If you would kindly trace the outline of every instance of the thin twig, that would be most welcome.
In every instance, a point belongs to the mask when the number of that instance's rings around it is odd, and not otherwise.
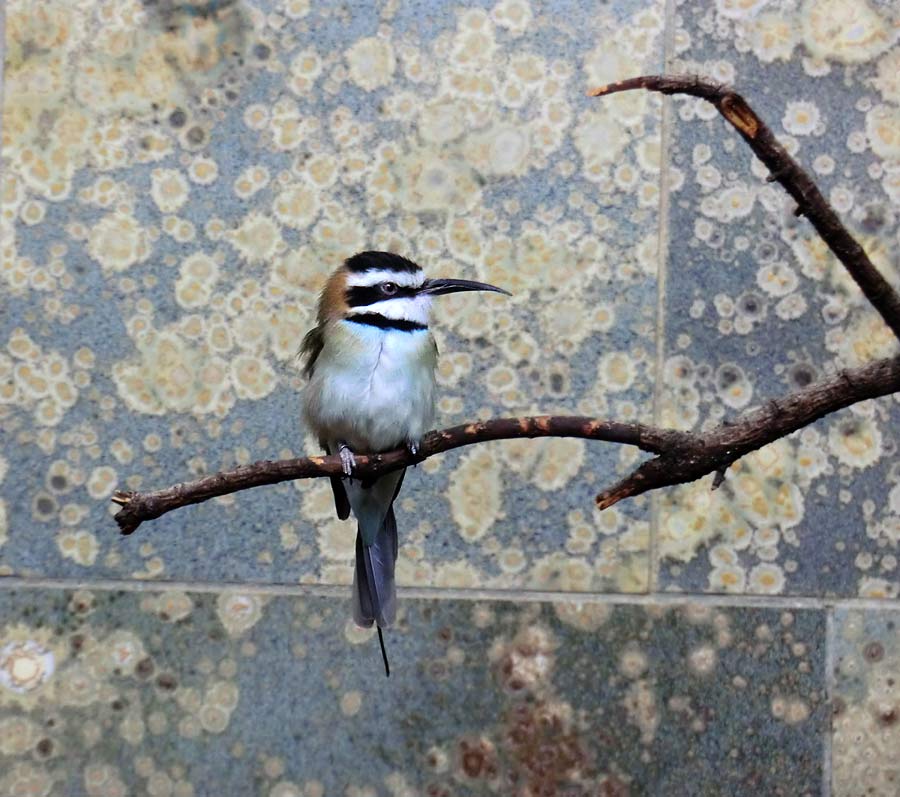
[[[868,300],[900,340],[900,295],[878,271],[860,244],[853,238],[807,172],[794,160],[777,140],[771,130],[741,96],[730,87],[708,81],[696,76],[669,76],[647,75],[605,85],[589,91],[589,96],[598,97],[631,90],[642,89],[668,94],[684,94],[699,97],[712,103],[726,120],[735,128],[770,171],[770,181],[778,181],[798,203],[794,214],[806,216],[824,241],[848,271]]]

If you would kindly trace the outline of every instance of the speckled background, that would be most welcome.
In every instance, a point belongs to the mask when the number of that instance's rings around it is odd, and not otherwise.
[[[898,633],[894,623],[900,514],[896,397],[856,406],[742,460],[715,494],[704,481],[595,513],[592,496],[638,461],[634,450],[576,440],[500,442],[445,454],[409,472],[399,504],[399,583],[410,588],[389,641],[395,674],[385,683],[376,645],[346,623],[354,527],[335,520],[326,482],[263,488],[172,513],[121,539],[110,516],[113,489],[150,489],[253,460],[316,452],[298,419],[301,379],[295,356],[325,274],[360,248],[392,249],[419,261],[431,275],[482,278],[513,290],[514,298],[458,296],[439,300],[433,325],[441,348],[439,425],[524,412],[572,412],[700,429],[831,371],[897,351],[897,344],[791,203],[709,105],[636,93],[589,101],[586,88],[649,71],[695,71],[736,85],[807,168],[887,277],[897,285],[900,220],[900,12],[891,0],[672,0],[314,3],[303,0],[7,0],[5,10],[0,207],[0,577],[0,795],[257,794],[272,797],[493,794],[895,795],[900,787],[893,740]],[[583,605],[566,603],[569,593],[593,593]]]
[[[821,781],[820,735],[827,719],[823,671],[824,617],[819,612],[746,609],[612,607],[605,605],[487,603],[449,600],[411,602],[390,639],[396,665],[390,683],[373,667],[371,634],[357,631],[334,600],[223,595],[19,591],[8,595],[7,608],[42,628],[8,627],[3,655],[18,658],[11,671],[31,665],[29,680],[1,676],[0,752],[17,762],[0,782],[11,793],[26,780],[61,794],[212,794],[211,784],[225,783],[229,794],[304,795],[341,794],[447,795],[514,794],[616,795],[635,794],[815,794]],[[721,710],[736,699],[745,707],[742,715]]]
[[[727,418],[842,366],[857,365],[898,350],[892,334],[806,220],[794,217],[792,201],[779,185],[764,182],[768,172],[710,106],[688,97],[674,101],[669,177],[670,202],[662,421],[685,429]],[[855,406],[743,460],[721,491],[711,495],[703,483],[672,491],[662,499],[659,531],[660,585],[690,591],[780,593],[875,597],[898,597],[897,544],[900,539],[900,475],[896,456],[900,408],[894,397]],[[900,224],[900,50],[894,44],[900,25],[897,3],[829,2],[736,2],[676,4],[673,71],[703,73],[737,85],[792,153],[801,161],[885,276],[900,286]]]
[[[66,3],[8,6],[4,117],[3,280],[9,302],[1,325],[5,469],[33,474],[30,480],[6,479],[0,487],[8,514],[28,526],[4,535],[3,568],[15,574],[276,582],[349,582],[354,533],[333,518],[327,484],[300,484],[251,493],[164,519],[131,541],[109,535],[108,498],[115,486],[150,487],[247,461],[316,451],[299,424],[297,349],[311,321],[322,278],[350,254],[365,248],[392,249],[419,260],[429,273],[483,278],[512,290],[513,300],[460,296],[438,301],[435,327],[442,352],[440,425],[501,413],[567,411],[651,420],[660,185],[660,99],[637,94],[601,104],[584,99],[585,87],[623,74],[662,69],[663,3],[617,2],[592,14],[589,4],[535,10],[517,2],[469,8],[426,3],[308,7],[308,3]],[[437,458],[409,476],[398,513],[404,536],[398,579],[406,584],[633,591],[647,588],[649,516],[645,502],[635,502],[599,519],[590,509],[597,482],[632,464],[635,452],[557,440],[496,445]]]

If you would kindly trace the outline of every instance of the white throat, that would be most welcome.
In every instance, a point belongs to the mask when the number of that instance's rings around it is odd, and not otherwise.
[[[387,299],[367,305],[351,308],[349,315],[350,319],[355,315],[378,314],[390,319],[399,320],[407,320],[418,324],[427,325],[430,313],[432,297],[426,294],[412,297],[399,297]]]

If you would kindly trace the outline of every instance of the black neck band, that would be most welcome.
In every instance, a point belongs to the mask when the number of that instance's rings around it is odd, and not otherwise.
[[[367,313],[348,316],[345,320],[350,322],[372,326],[382,329],[390,329],[408,332],[427,329],[428,325],[405,319],[393,319],[377,313]]]

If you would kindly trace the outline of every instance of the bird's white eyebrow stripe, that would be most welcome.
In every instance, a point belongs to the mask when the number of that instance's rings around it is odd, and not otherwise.
[[[424,273],[420,271],[412,273],[386,270],[373,270],[359,273],[349,273],[347,277],[347,287],[369,287],[384,282],[392,282],[403,287],[420,287],[425,278]]]

